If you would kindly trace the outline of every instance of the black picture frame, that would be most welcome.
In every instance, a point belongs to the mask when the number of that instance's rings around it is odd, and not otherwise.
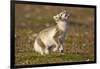
[[[67,4],[61,3],[55,3],[41,2],[35,2],[31,1],[33,2],[29,1],[11,1],[11,26],[10,24],[11,27],[10,32],[11,30],[10,35],[10,39],[11,49],[10,54],[11,52],[10,61],[11,59],[10,64],[11,69],[18,68],[26,68],[30,67],[28,68],[33,67],[37,67],[52,66],[56,66],[65,65],[69,65],[84,64],[89,64],[96,63],[96,6],[94,5],[87,5],[73,4],[69,4],[65,3]],[[16,66],[15,63],[15,37],[14,39],[15,31],[15,4],[31,4],[29,5],[33,4],[40,5],[45,5],[58,6],[62,6],[77,7],[90,8],[94,8],[94,61],[79,62],[65,63],[61,63],[47,64],[43,64],[29,65],[20,65]]]

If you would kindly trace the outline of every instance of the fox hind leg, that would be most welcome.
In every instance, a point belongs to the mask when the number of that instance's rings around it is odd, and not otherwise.
[[[44,55],[44,52],[42,48],[38,42],[39,40],[39,38],[37,38],[34,43],[34,51],[35,51],[41,54],[42,55]]]

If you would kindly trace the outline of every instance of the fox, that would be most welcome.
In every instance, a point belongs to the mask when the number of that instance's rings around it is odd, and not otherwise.
[[[51,51],[56,52],[57,50],[61,53],[64,53],[64,46],[63,46],[65,38],[67,33],[68,25],[68,21],[67,21],[69,17],[69,14],[66,13],[66,10],[63,11],[58,14],[54,16],[53,15],[54,22],[55,20],[56,25],[42,30],[43,31],[40,31],[36,37],[35,41],[34,42],[34,46],[33,47],[34,51],[40,53],[42,55],[46,54],[50,54]]]

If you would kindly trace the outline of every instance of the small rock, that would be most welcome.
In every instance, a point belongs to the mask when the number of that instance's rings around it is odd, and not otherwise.
[[[88,61],[89,61],[89,59],[85,60]]]

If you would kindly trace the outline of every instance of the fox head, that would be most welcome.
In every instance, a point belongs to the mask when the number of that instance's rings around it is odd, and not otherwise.
[[[69,15],[70,14],[67,14],[65,10],[60,13],[54,16],[53,17],[54,20],[57,21],[66,21],[68,19]]]

